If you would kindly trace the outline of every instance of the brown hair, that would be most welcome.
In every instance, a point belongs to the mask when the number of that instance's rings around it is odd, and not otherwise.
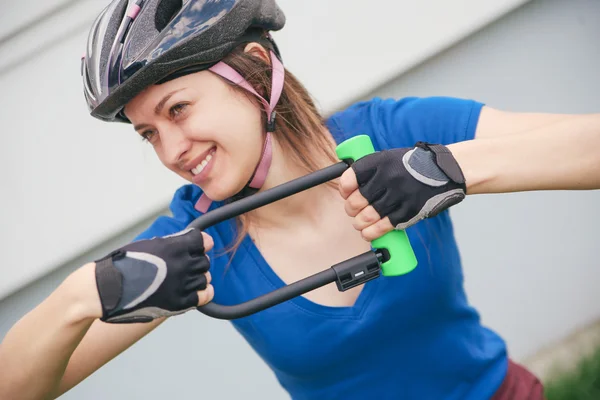
[[[325,123],[309,93],[294,75],[285,68],[285,76],[283,88],[280,99],[275,108],[276,116],[276,128],[273,135],[281,146],[287,157],[308,173],[313,172],[320,168],[319,161],[323,159],[323,154],[333,163],[339,161],[331,145],[330,139],[326,133]],[[245,45],[241,45],[229,54],[223,61],[234,69],[264,98],[269,101],[272,80],[271,65],[262,58],[249,52],[244,51]],[[226,252],[233,252],[232,258],[244,238],[248,233],[250,219],[247,214],[236,218],[237,228],[237,236],[232,245]],[[225,80],[232,85],[234,89],[244,93],[252,101],[262,108],[262,104],[256,97],[245,90]],[[267,115],[266,110],[262,115],[263,123],[266,127]],[[337,187],[337,183],[333,181],[327,184]],[[322,154],[310,151],[314,149],[318,149]]]

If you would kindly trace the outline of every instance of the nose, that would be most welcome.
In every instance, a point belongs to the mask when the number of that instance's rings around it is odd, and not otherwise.
[[[164,161],[170,165],[182,168],[184,155],[189,151],[192,145],[192,142],[180,128],[171,126],[164,130],[160,131],[161,133],[160,139],[162,144]]]

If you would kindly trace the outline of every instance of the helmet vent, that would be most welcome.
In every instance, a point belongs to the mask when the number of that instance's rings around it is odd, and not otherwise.
[[[157,31],[161,32],[169,23],[177,13],[181,10],[182,6],[182,0],[162,0],[158,5],[156,10],[155,17],[155,26]]]

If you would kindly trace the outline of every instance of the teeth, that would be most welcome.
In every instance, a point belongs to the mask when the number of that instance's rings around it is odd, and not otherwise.
[[[215,150],[212,150],[206,157],[203,161],[190,171],[194,174],[195,175],[196,175],[200,173],[212,158],[215,152]]]

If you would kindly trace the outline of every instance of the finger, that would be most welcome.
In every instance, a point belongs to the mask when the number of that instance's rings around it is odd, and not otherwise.
[[[362,230],[361,234],[364,240],[371,242],[376,239],[393,230],[394,228],[390,222],[389,217],[384,217],[386,218],[380,220],[374,224],[373,224]]]
[[[207,272],[210,268],[210,262],[208,256],[203,254],[202,256],[192,258],[191,262],[194,263],[190,265],[189,271],[192,273],[197,274],[201,274]]]
[[[210,251],[213,247],[214,246],[214,242],[211,236],[204,232],[202,232],[203,241],[204,247],[204,251],[206,252]]]
[[[206,289],[210,284],[212,280],[212,277],[209,271],[203,274],[195,277],[188,277],[185,284],[184,289],[187,291],[202,291]]]
[[[345,199],[353,192],[358,189],[358,184],[354,170],[352,168],[348,168],[341,176],[339,182],[339,191],[342,197]]]
[[[212,237],[204,232],[198,232],[192,241],[189,242],[189,252],[192,257],[204,256],[206,252],[210,251],[214,245],[214,241],[213,241]]]
[[[197,291],[198,297],[198,306],[200,306],[204,305],[212,300],[214,296],[214,288],[212,285],[208,285],[206,289],[201,291]]]
[[[203,274],[194,277],[190,277],[186,282],[184,288],[187,291],[194,291],[205,290],[207,287],[208,282],[207,281],[207,277]]]
[[[376,223],[381,220],[379,213],[375,210],[373,206],[369,205],[363,209],[358,213],[354,219],[353,224],[354,228],[360,231]]]
[[[355,190],[353,193],[348,196],[346,200],[344,205],[346,213],[350,216],[354,217],[366,207],[369,205],[368,200],[363,197],[359,190]]]

